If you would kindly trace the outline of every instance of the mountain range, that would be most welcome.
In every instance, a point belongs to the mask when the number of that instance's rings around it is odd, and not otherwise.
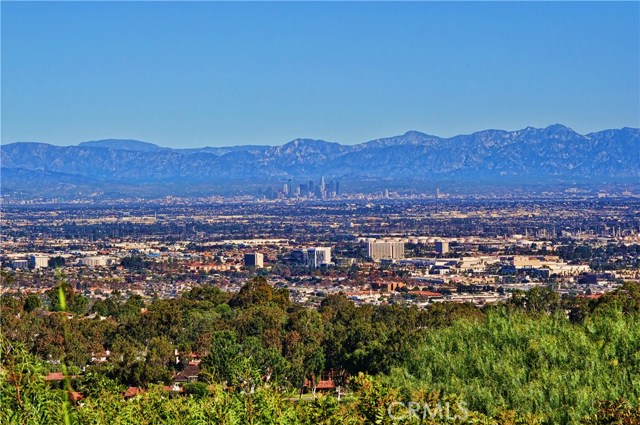
[[[405,185],[415,188],[426,182],[488,183],[507,186],[518,184],[557,182],[640,182],[640,128],[611,129],[582,135],[565,126],[558,124],[544,128],[527,128],[515,131],[488,130],[447,138],[411,131],[399,136],[378,139],[359,144],[349,145],[309,139],[297,139],[280,146],[263,146],[257,145],[179,149],[161,147],[151,143],[134,140],[102,140],[86,142],[73,146],[57,146],[45,143],[21,142],[2,145],[0,151],[3,192],[14,191],[33,193],[136,193],[151,188],[156,192],[179,194],[213,191],[250,192],[261,185],[280,184],[290,179],[294,182],[302,182],[322,176],[359,187],[382,182],[401,188]]]

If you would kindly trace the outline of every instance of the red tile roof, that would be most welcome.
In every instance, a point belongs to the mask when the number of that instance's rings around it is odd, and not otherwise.
[[[125,399],[126,398],[130,398],[143,393],[145,391],[144,390],[138,387],[128,387],[124,394]]]
[[[69,391],[69,399],[74,402],[78,401],[84,398],[84,395],[78,392],[73,391]]]
[[[59,372],[52,372],[47,375],[44,378],[45,381],[61,381],[65,379],[65,377],[63,373]]]
[[[337,387],[332,379],[330,380],[323,380],[319,381],[316,387],[316,389],[334,389]]]
[[[443,295],[439,293],[428,291],[409,291],[410,294],[418,295],[422,296],[433,297],[442,297]]]

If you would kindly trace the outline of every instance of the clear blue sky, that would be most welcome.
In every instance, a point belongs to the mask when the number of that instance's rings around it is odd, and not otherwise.
[[[608,128],[640,127],[640,2],[451,3],[312,3],[124,2],[2,3],[2,142],[33,141],[67,144],[104,138],[135,138],[167,146],[186,147],[245,144],[281,144],[298,137],[317,138],[349,144],[416,130],[444,137],[489,128],[513,129],[562,123],[582,133]]]

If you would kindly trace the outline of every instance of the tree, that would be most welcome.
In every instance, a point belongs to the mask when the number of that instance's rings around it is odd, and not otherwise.
[[[38,308],[42,308],[42,301],[40,297],[38,295],[34,294],[30,294],[26,299],[23,307],[26,312],[30,312]]]
[[[206,301],[211,303],[215,306],[227,302],[229,299],[229,294],[212,285],[203,285],[195,288],[183,294],[183,298],[190,300],[197,301]]]
[[[237,339],[237,334],[232,330],[226,330],[224,331],[218,331],[214,333],[211,339],[211,350],[207,356],[203,359],[202,364],[203,369],[211,375],[216,382],[229,382],[233,379],[229,372],[231,368],[227,367],[234,361],[237,356],[240,349]]]
[[[536,286],[525,292],[517,291],[513,293],[511,301],[512,304],[529,312],[536,313],[552,313],[558,311],[561,306],[559,294],[552,289],[553,288]]]
[[[302,391],[305,379],[309,379],[314,396],[319,377],[324,370],[326,361],[323,347],[324,335],[324,326],[321,315],[315,310],[306,308],[297,308],[289,315],[289,319],[286,326],[287,331],[285,349],[285,356],[291,364],[292,368],[292,376]]]
[[[173,343],[165,336],[159,336],[151,339],[146,347],[146,351],[143,380],[146,383],[158,383],[160,382],[169,383],[171,376],[171,370],[175,364],[175,357]]]
[[[145,306],[144,301],[141,296],[136,294],[128,298],[126,302],[118,305],[115,316],[116,320],[121,323],[126,325],[126,324],[140,319],[141,313],[141,309]]]
[[[122,391],[124,391],[124,387],[102,373],[90,371],[82,375],[79,381],[76,389],[84,395],[88,397],[102,397],[105,393],[118,394]]]
[[[602,295],[596,302],[594,308],[601,312],[610,309],[615,309],[620,308],[624,313],[631,314],[631,313],[636,314],[640,313],[640,283],[629,282],[625,282],[623,286],[612,292]]]
[[[63,267],[65,264],[65,258],[61,256],[54,256],[49,259],[48,267],[55,269]]]
[[[233,307],[238,307],[242,308],[254,305],[267,304],[273,304],[285,310],[291,305],[288,289],[274,289],[268,284],[266,278],[259,276],[248,281],[233,298],[229,301],[229,305]]]
[[[61,274],[57,274],[56,279],[59,283],[53,288],[45,292],[47,298],[52,312],[65,311],[80,315],[84,315],[87,311],[89,303],[89,299],[83,296],[73,289],[71,285],[63,278]]]
[[[434,303],[429,306],[425,313],[423,313],[419,319],[421,325],[429,327],[441,327],[450,325],[460,319],[467,319],[472,321],[482,319],[484,316],[481,310],[471,303]]]
[[[173,343],[165,336],[153,337],[146,346],[134,340],[119,335],[114,339],[110,360],[112,364],[111,375],[119,381],[127,385],[147,387],[150,383],[169,383],[171,376],[171,369],[175,362]]]
[[[103,317],[107,317],[116,316],[119,306],[117,300],[112,296],[110,296],[104,300],[100,299],[95,301],[91,309],[95,313]]]
[[[9,287],[13,284],[15,280],[14,273],[9,271],[4,268],[0,269],[0,286],[5,287]]]
[[[282,347],[282,339],[284,332],[284,328],[287,318],[287,313],[275,305],[257,305],[247,308],[241,309],[233,322],[233,325],[237,332],[240,339],[244,339],[248,337],[256,337],[260,339],[265,347],[270,347],[280,350]]]
[[[132,271],[140,271],[144,270],[150,266],[151,262],[149,261],[145,261],[142,256],[136,255],[134,256],[128,256],[123,258],[120,263],[122,266]]]

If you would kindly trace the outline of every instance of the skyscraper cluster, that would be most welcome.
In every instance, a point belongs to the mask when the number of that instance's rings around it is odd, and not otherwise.
[[[260,194],[268,199],[296,199],[300,198],[309,199],[323,199],[335,198],[341,194],[340,182],[337,180],[332,180],[327,183],[323,175],[318,183],[311,180],[295,185],[291,179],[287,180],[279,189],[275,190],[270,186]]]

